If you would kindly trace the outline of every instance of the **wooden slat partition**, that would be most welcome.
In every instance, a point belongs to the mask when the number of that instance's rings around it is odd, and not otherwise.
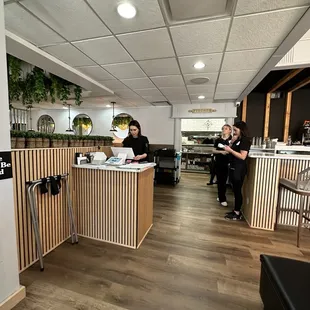
[[[310,167],[310,160],[294,159],[257,158],[250,158],[248,175],[244,187],[244,202],[243,213],[249,225],[254,228],[269,230],[274,230],[274,226],[276,219],[276,208],[278,200],[279,188],[279,178],[287,178],[295,181],[299,172]],[[281,209],[296,209],[299,204],[299,196],[285,189],[282,189],[279,197]],[[296,226],[298,218],[297,214],[293,212],[281,211],[278,220],[279,224]],[[305,210],[310,210],[309,202],[306,198],[305,205]]]
[[[77,225],[77,230],[79,235],[86,237],[132,248],[138,248],[153,224],[153,169],[149,169],[139,173],[138,172],[116,171],[79,168],[73,168],[73,175],[74,183],[73,188],[74,206],[76,207]]]
[[[98,147],[74,147],[72,148],[35,149],[13,150],[12,153],[13,180],[14,190],[14,198],[16,225],[19,265],[19,270],[23,271],[38,260],[33,232],[27,195],[26,181],[34,180],[52,175],[56,175],[64,173],[70,173],[69,182],[71,179],[71,167],[74,162],[74,156],[76,152],[82,152],[97,151]],[[66,202],[65,197],[65,187],[62,186],[60,195],[52,196],[51,194],[41,195],[38,188],[36,197],[38,210],[39,226],[42,241],[44,256],[67,239],[69,235],[68,216],[67,208],[64,208]]]

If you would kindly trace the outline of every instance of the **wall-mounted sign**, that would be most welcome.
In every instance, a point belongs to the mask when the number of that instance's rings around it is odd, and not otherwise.
[[[208,108],[206,109],[194,109],[188,110],[188,112],[193,113],[210,113],[218,111],[216,109]]]
[[[0,152],[0,180],[12,178],[12,171],[11,156],[11,152],[7,151],[5,152]]]

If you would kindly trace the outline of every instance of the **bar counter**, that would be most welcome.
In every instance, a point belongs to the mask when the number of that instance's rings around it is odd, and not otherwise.
[[[75,206],[77,222],[77,229],[78,235],[131,248],[138,248],[153,225],[153,188],[154,164],[140,165],[142,169],[130,169],[122,167],[87,165],[73,165],[73,205]]]
[[[243,205],[243,214],[250,227],[267,230],[274,230],[276,219],[276,207],[279,198],[280,200],[281,208],[288,209],[295,209],[297,204],[298,197],[294,194],[284,189],[279,196],[279,178],[287,178],[293,180],[297,180],[297,174],[310,166],[310,155],[288,154],[262,153],[250,152],[248,160],[248,171],[243,188],[243,194],[244,198]],[[283,225],[297,226],[298,216],[295,212],[280,212],[278,224]],[[307,203],[305,208],[309,208],[309,203]]]

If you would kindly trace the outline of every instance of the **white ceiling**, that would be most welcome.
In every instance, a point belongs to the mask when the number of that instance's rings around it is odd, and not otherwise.
[[[168,101],[172,104],[211,102],[215,100],[236,100],[274,53],[309,7],[310,0],[237,0],[233,10],[233,16],[197,20],[171,26],[163,15],[163,8],[157,0],[129,0],[137,9],[137,16],[130,20],[121,18],[117,13],[116,7],[119,1],[111,0],[31,0],[13,1],[5,2],[5,19],[6,29],[26,40],[62,61],[87,75],[115,92],[115,96],[102,98],[107,101],[113,99],[121,104],[130,106],[159,105],[158,101]],[[208,84],[195,85],[191,79],[209,77]],[[205,68],[198,70],[192,66],[198,61],[202,61],[206,64]],[[185,11],[187,2],[192,7],[193,1],[182,1]],[[197,100],[199,95],[205,95],[204,101]]]

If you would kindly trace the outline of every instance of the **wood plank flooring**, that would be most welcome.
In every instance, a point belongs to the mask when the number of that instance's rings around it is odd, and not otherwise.
[[[154,226],[138,251],[83,238],[78,245],[73,246],[69,243],[65,243],[45,257],[45,272],[40,272],[37,264],[33,266],[21,274],[21,283],[27,287],[27,298],[14,310],[47,309],[57,310],[82,309],[100,309],[160,310],[189,309],[193,310],[224,309],[263,309],[259,294],[260,261],[259,254],[266,253],[310,261],[310,232],[306,230],[303,234],[301,250],[296,247],[296,234],[292,229],[280,228],[276,232],[272,232],[250,229],[245,222],[229,222],[222,218],[228,208],[220,207],[216,201],[216,186],[206,186],[208,176],[204,175],[183,173],[181,183],[175,187],[163,186],[156,186],[154,196]],[[229,193],[228,202],[233,203],[233,197]]]

